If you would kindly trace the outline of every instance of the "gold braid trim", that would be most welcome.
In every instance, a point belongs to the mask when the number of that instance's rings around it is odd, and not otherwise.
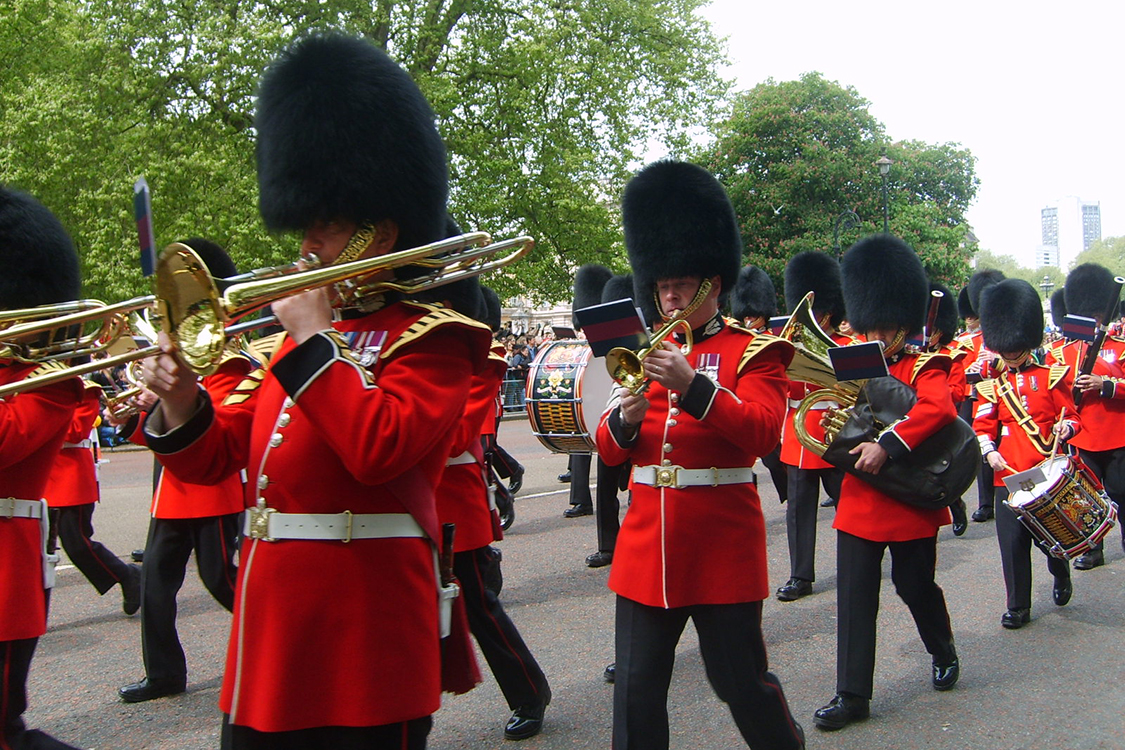
[[[925,365],[937,358],[944,358],[952,361],[952,358],[947,354],[936,352],[927,352],[919,355],[912,370],[911,377],[912,382]]]
[[[774,345],[781,344],[792,348],[792,344],[785,339],[765,333],[754,334],[750,333],[752,339],[748,344],[744,351],[737,368],[735,372],[741,372],[748,362],[767,348]]]
[[[1053,389],[1066,375],[1070,369],[1068,365],[1063,364],[1059,365],[1053,365],[1049,367],[1048,382],[1049,389]]]
[[[247,349],[252,355],[264,364],[268,364],[269,362],[282,345],[286,332],[282,331],[248,342]]]
[[[416,321],[408,328],[392,343],[384,348],[379,357],[384,360],[402,346],[421,338],[442,325],[450,324],[479,329],[490,332],[487,326],[464,316],[457,312],[444,307],[414,302],[409,304],[428,311],[426,315]]]
[[[258,368],[251,372],[230,391],[223,400],[222,405],[237,405],[243,403],[248,400],[256,389],[260,387],[267,371],[263,368]]]
[[[48,361],[42,363],[35,369],[25,377],[29,378],[67,370],[67,365],[60,361]]]

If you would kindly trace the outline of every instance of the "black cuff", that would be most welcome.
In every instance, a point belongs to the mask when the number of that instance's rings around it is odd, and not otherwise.
[[[894,459],[901,459],[911,451],[893,430],[886,430],[876,441],[887,453],[889,458]]]
[[[1108,399],[1112,399],[1115,394],[1115,382],[1107,378],[1103,380],[1100,392],[1100,397]]]
[[[680,406],[683,410],[696,419],[701,420],[705,418],[715,397],[717,390],[715,383],[709,378],[701,373],[696,373],[687,390],[681,395]]]
[[[270,371],[293,400],[323,369],[339,356],[337,343],[326,333],[322,332],[311,337],[271,364]]]
[[[174,454],[188,447],[202,436],[211,425],[214,419],[214,408],[211,400],[204,391],[200,391],[197,410],[184,424],[162,435],[156,435],[149,431],[148,427],[155,414],[163,414],[159,409],[154,410],[147,415],[145,421],[145,437],[147,445],[154,453],[163,454]]]
[[[639,425],[626,428],[621,420],[620,411],[620,407],[617,407],[612,410],[607,418],[606,423],[615,441],[620,447],[628,449],[634,446],[639,436]]]

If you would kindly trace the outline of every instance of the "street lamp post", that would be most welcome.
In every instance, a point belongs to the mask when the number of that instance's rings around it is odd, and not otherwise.
[[[842,229],[845,230],[855,229],[861,225],[861,220],[858,214],[854,210],[848,209],[843,212],[837,217],[834,227],[834,252],[838,261],[841,256],[841,248],[839,238]]]
[[[888,187],[888,179],[890,168],[894,162],[888,158],[884,153],[875,163],[878,168],[882,181],[883,203],[884,233],[889,233],[889,210]]]
[[[1045,274],[1039,285],[1045,299],[1048,299],[1050,294],[1053,289],[1054,285],[1049,275]]]

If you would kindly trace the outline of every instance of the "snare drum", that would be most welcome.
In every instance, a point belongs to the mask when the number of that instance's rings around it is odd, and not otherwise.
[[[1066,456],[1059,456],[1042,462],[1039,467],[1046,477],[1044,481],[1012,493],[1005,502],[1032,534],[1053,556],[1063,559],[1072,559],[1088,551],[1102,540],[1115,524],[1117,516],[1117,507],[1106,495],[1101,484],[1086,466]]]
[[[587,343],[579,340],[559,340],[546,345],[538,354],[530,367],[527,381],[526,404],[533,433],[546,448],[557,453],[590,453],[596,450],[594,432],[611,393],[613,383],[603,363],[594,359]]]

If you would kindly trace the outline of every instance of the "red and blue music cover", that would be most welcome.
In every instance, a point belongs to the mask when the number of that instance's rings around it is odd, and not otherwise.
[[[1067,314],[1064,319],[1061,331],[1064,337],[1070,340],[1080,340],[1088,342],[1094,342],[1097,332],[1097,322],[1092,318]]]
[[[614,347],[623,347],[636,352],[649,344],[649,336],[640,311],[630,299],[623,299],[575,310],[574,314],[582,328],[594,357],[603,357]]]
[[[828,348],[827,352],[838,381],[860,380],[886,376],[889,372],[883,354],[883,348],[881,342],[869,342],[855,345]]]

